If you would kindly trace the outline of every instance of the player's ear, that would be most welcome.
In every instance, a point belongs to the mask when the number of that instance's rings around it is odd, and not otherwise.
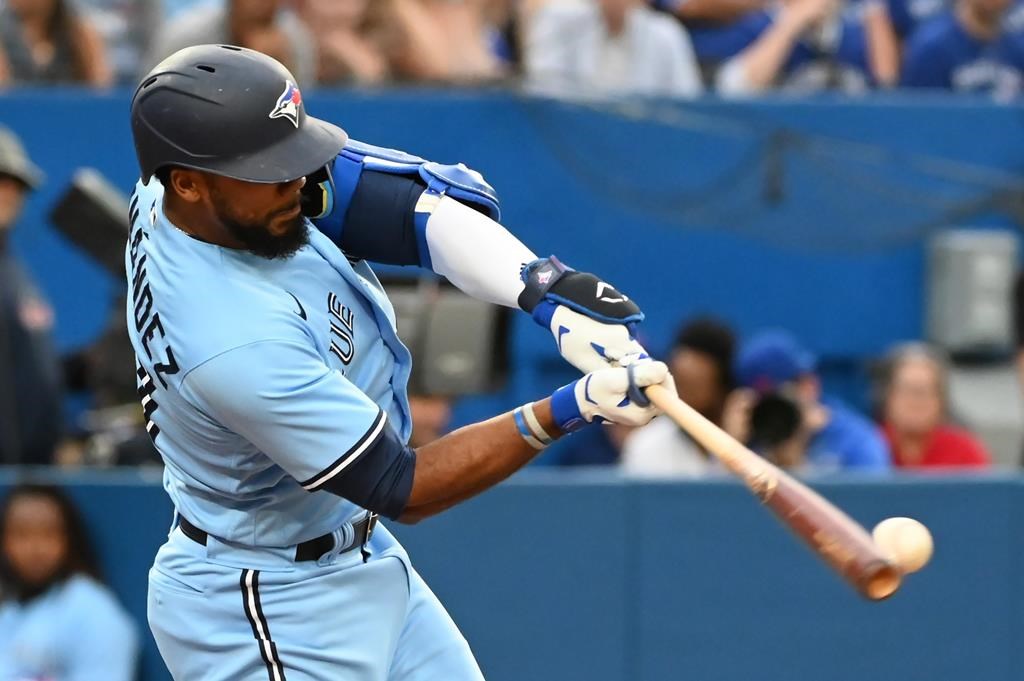
[[[184,200],[191,203],[196,203],[200,201],[202,197],[204,187],[204,179],[201,173],[194,170],[183,168],[173,168],[170,172],[170,184],[174,192]]]

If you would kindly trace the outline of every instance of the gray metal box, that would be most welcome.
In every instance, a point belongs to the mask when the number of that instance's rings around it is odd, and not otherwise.
[[[929,250],[927,282],[927,334],[930,341],[953,353],[1004,353],[1013,347],[1012,289],[1018,261],[1018,238],[1010,231],[959,229],[945,231],[932,238]]]

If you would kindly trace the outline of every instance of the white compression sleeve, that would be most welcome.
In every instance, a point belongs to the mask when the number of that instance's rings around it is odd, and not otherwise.
[[[434,272],[446,277],[451,283],[467,294],[477,299],[514,308],[518,308],[518,297],[524,287],[519,275],[522,266],[536,259],[536,255],[500,224],[479,212],[449,197],[440,197],[427,222],[426,239]],[[422,212],[426,207],[422,205],[426,199],[422,198],[417,210]]]

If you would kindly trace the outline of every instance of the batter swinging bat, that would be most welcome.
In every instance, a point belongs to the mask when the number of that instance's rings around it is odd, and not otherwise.
[[[655,385],[645,388],[646,396],[745,483],[748,488],[787,526],[865,597],[871,600],[881,600],[893,594],[901,584],[902,572],[884,557],[865,529],[815,492],[741,444],[662,386]]]

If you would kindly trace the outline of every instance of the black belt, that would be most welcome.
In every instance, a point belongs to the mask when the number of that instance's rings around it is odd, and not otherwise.
[[[333,534],[326,534],[300,544],[296,547],[295,561],[315,561],[335,548]],[[369,541],[372,536],[378,517],[376,513],[369,513],[353,524],[354,534],[353,539],[338,552],[339,555],[356,548],[361,548]],[[206,546],[208,537],[208,533],[195,526],[183,517],[179,517],[179,527],[186,536],[197,543]]]

